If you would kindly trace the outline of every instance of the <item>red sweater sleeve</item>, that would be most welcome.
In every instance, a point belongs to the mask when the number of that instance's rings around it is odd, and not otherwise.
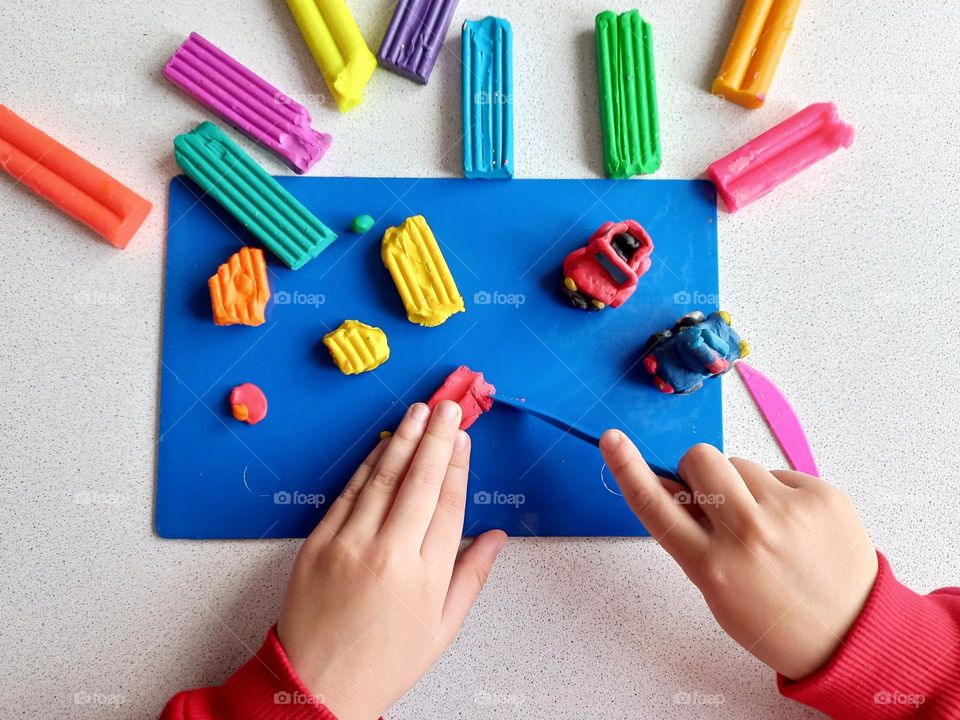
[[[322,703],[322,699],[314,697],[304,686],[295,673],[278,639],[275,626],[268,633],[265,641],[259,651],[220,686],[182,691],[169,700],[161,715],[161,720],[233,720],[240,717],[246,720],[338,720]]]
[[[897,582],[884,555],[878,553],[879,565],[878,576],[862,612],[845,637],[839,650],[823,668],[807,678],[795,682],[780,676],[778,682],[781,694],[827,713],[836,720],[923,718],[960,718],[960,588],[943,589],[926,596],[919,595]]]

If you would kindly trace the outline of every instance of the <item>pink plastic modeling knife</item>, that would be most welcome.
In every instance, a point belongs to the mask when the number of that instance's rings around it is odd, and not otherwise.
[[[787,399],[770,379],[743,361],[738,361],[736,368],[743,382],[764,418],[787,459],[794,470],[818,477],[820,476],[808,439],[798,417]]]

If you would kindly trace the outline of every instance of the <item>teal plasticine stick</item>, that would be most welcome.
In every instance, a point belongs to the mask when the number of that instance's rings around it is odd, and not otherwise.
[[[336,239],[337,235],[320,221],[258,165],[213,123],[204,121],[189,133],[177,136],[174,142],[176,161],[187,175],[229,212],[286,265],[296,270],[318,255]]]
[[[623,178],[655,172],[662,164],[651,27],[635,10],[618,15],[608,10],[596,16],[597,55],[605,170],[609,178]]]

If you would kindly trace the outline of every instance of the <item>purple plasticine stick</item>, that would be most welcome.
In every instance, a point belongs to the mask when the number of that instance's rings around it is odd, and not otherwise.
[[[458,0],[399,0],[397,6],[378,53],[379,62],[388,69],[422,84],[427,83],[441,49]]]
[[[314,130],[310,127],[311,117],[307,109],[302,106],[196,33],[192,33],[163,68],[163,74],[168,80],[242,132],[278,155],[297,173],[307,172],[325,154],[331,143],[331,136]]]

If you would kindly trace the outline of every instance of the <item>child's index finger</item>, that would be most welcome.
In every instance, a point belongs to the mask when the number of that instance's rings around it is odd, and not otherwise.
[[[456,402],[445,400],[437,405],[432,413],[426,429],[383,527],[384,533],[413,540],[419,549],[435,512],[443,483],[448,471],[462,416],[461,408]]]
[[[600,449],[628,504],[655,540],[684,568],[697,562],[706,551],[709,540],[707,532],[686,510],[649,467],[633,443],[621,431],[611,430],[602,435]]]

